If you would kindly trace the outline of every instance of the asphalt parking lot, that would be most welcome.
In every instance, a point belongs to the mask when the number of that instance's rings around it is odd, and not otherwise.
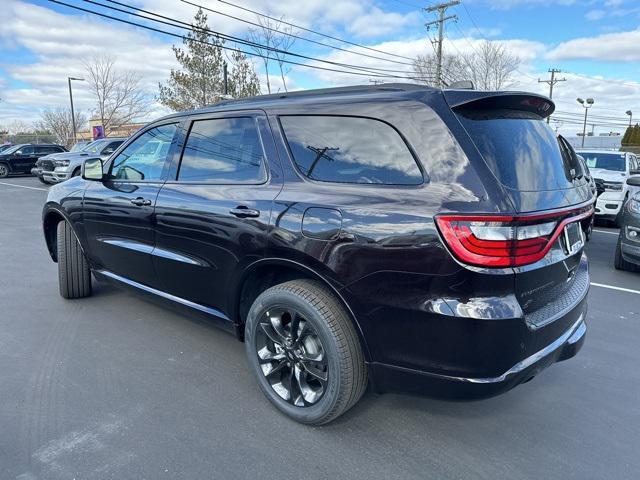
[[[640,274],[614,271],[612,259],[618,232],[598,226],[588,247],[592,285],[589,302],[589,330],[585,347],[576,358],[553,366],[538,377],[500,397],[482,401],[459,403],[409,396],[367,394],[355,408],[329,426],[313,428],[299,425],[279,414],[262,395],[245,365],[243,344],[213,326],[169,310],[133,294],[99,283],[92,298],[66,302],[58,294],[56,265],[50,260],[41,233],[40,216],[47,189],[33,177],[19,177],[0,180],[0,479],[215,479],[256,478],[309,479],[342,478],[385,479],[539,479],[629,479],[640,478]]]

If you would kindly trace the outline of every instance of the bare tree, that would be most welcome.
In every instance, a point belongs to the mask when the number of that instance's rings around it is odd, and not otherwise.
[[[464,78],[459,78],[462,80],[471,80],[477,89],[484,90],[498,90],[506,88],[513,84],[511,80],[514,72],[518,69],[520,62],[519,57],[508,52],[504,46],[498,43],[485,40],[473,52],[467,53],[462,56],[462,60],[464,64]]]
[[[36,129],[49,132],[54,138],[56,143],[70,147],[73,142],[73,123],[70,108],[59,108],[53,109],[45,109],[42,113],[41,119],[36,124]],[[75,112],[76,128],[79,128],[86,123],[87,119],[83,112]]]
[[[425,55],[418,55],[413,62],[415,78],[420,82],[432,86],[438,85],[437,78],[437,59],[435,54],[429,54]],[[444,54],[442,61],[442,70],[441,74],[444,81],[447,84],[460,79],[464,76],[465,67],[462,59],[458,56]]]
[[[87,76],[87,80],[90,90],[94,97],[96,104],[95,112],[106,132],[113,126],[130,123],[134,120],[147,114],[149,102],[147,95],[141,90],[141,75],[134,71],[116,71],[114,58],[107,56],[97,56],[85,65]]]
[[[282,16],[279,20],[265,17],[258,17],[257,21],[260,27],[256,28],[250,28],[248,36],[249,41],[255,44],[250,46],[256,54],[261,56],[264,65],[268,92],[271,93],[269,66],[273,60],[277,63],[284,90],[287,91],[285,76],[291,69],[286,62],[287,58],[287,53],[296,41],[296,33],[291,25],[287,24]]]
[[[250,28],[248,31],[248,40],[252,43],[250,47],[256,54],[262,58],[266,77],[268,93],[271,93],[271,88],[269,66],[272,61],[277,59],[274,49],[279,49],[282,39],[277,30],[281,22],[277,22],[265,17],[258,17],[257,21],[260,26],[259,28]]]
[[[476,88],[482,90],[498,90],[510,87],[513,74],[518,68],[520,64],[520,58],[509,53],[503,45],[485,40],[471,52],[455,55],[443,55],[442,68],[443,81],[447,84],[461,80],[471,80]],[[419,55],[414,61],[414,73],[421,82],[431,85],[436,85],[436,55]]]

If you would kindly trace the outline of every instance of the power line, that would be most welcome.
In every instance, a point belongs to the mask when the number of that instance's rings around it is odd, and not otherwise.
[[[413,58],[387,52],[343,39],[320,32],[285,21],[275,18],[252,9],[235,4],[226,0],[216,0],[221,3],[243,10],[273,21],[279,21],[282,23],[304,31],[347,44],[368,50],[373,51],[394,57],[402,58],[406,60],[413,61]],[[184,0],[179,0],[185,3]]]
[[[146,25],[134,22],[67,3],[57,0],[49,0],[50,2],[65,6],[73,9],[133,26],[185,40],[186,36]],[[419,78],[380,74],[371,72],[367,73],[362,67],[354,66],[347,66],[347,68],[356,68],[364,71],[360,72],[356,72],[344,70],[340,70],[287,60],[281,60],[285,63],[315,69],[340,73],[362,76],[388,78],[394,78],[414,80],[419,80]],[[233,48],[218,44],[214,44],[196,39],[192,39],[196,42],[216,46],[226,50],[235,51],[251,57],[270,58],[260,54],[246,51],[238,48]],[[312,60],[341,66],[346,64],[311,58]],[[243,41],[246,44],[251,43]],[[152,19],[147,20],[158,21]]]
[[[352,69],[367,73],[362,73],[334,70],[323,68],[325,70],[336,71],[342,73],[356,74],[364,76],[375,76],[406,79],[413,80],[419,80],[419,78],[403,76],[404,75],[392,75],[382,74],[382,72],[390,72],[395,74],[400,73],[396,70],[386,69],[375,67],[364,67],[321,59],[286,51],[276,48],[263,45],[219,32],[208,29],[200,28],[198,30],[204,31],[219,38],[250,47],[257,46],[266,50],[316,62],[324,63],[339,67]],[[147,14],[166,19],[170,22],[148,17],[115,7],[103,4],[93,0],[83,0],[84,2],[131,15],[147,20],[190,31],[196,31],[190,24],[146,10],[141,9],[118,2],[109,1],[123,5],[132,10],[141,11]],[[145,26],[116,17],[99,13],[93,10],[86,9],[55,0],[49,0],[55,3],[61,4],[76,9],[122,22],[149,29],[181,38],[186,38],[183,36]],[[283,63],[288,63],[296,65],[307,66],[310,68],[321,68],[312,65],[295,62],[288,60],[283,60]],[[256,56],[264,58],[273,58],[268,56],[258,54],[239,50],[241,53],[252,56]],[[237,48],[231,48],[222,46],[222,48],[233,50],[238,50]]]
[[[325,47],[349,53],[383,61],[404,65],[413,66],[413,63],[405,62],[354,51],[311,39],[289,32],[282,31],[272,27],[254,22],[210,8],[192,2],[188,0],[180,0],[184,3],[200,8],[209,12],[229,18],[254,26],[279,33],[280,34]],[[112,3],[121,4],[113,0],[106,0]],[[282,22],[282,20],[277,20],[278,22]]]

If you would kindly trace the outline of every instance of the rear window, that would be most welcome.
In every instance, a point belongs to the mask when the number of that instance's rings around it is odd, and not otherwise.
[[[415,185],[423,183],[422,174],[410,150],[400,135],[393,127],[379,120],[357,117],[321,116],[281,116],[280,121],[294,160],[299,170],[310,179],[327,182],[359,184]]]
[[[501,183],[509,188],[522,191],[534,191],[563,189],[573,187],[571,169],[575,168],[562,152],[556,135],[539,116],[525,112],[508,110],[499,111],[457,112],[459,119],[483,157],[488,166]]]
[[[586,163],[589,168],[600,169],[623,172],[626,171],[626,165],[625,156],[618,153],[605,153],[583,152],[579,154],[585,158]]]

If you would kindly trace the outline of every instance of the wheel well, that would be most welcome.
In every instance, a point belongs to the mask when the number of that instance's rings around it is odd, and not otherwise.
[[[64,217],[57,212],[53,211],[47,214],[44,220],[43,224],[43,228],[45,236],[46,244],[52,259],[57,263],[57,226],[60,221],[64,221]]]
[[[334,293],[349,315],[353,323],[362,346],[365,358],[369,358],[368,349],[362,337],[362,333],[353,313],[344,300],[326,280],[312,271],[296,265],[268,264],[253,269],[243,281],[237,300],[235,317],[238,340],[244,341],[244,326],[247,315],[254,301],[262,292],[271,287],[291,280],[302,279],[308,279],[317,281],[321,283]]]

